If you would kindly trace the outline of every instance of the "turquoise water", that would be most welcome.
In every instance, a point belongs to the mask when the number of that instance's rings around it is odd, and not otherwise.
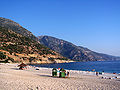
[[[89,71],[93,71],[91,70],[96,69],[94,70],[99,72],[103,71],[109,73],[120,73],[120,61],[91,61],[87,62],[76,62],[68,63],[54,64],[47,64],[35,65],[36,67],[40,67],[55,68],[62,68],[70,70],[76,70]]]

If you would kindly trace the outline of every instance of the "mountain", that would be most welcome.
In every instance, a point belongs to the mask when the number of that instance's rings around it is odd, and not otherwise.
[[[65,57],[62,56],[58,53],[52,50],[41,44],[37,41],[38,39],[30,32],[15,22],[8,19],[2,18],[0,18],[0,62],[18,62],[35,63],[57,63],[70,62],[70,60]]]
[[[22,34],[22,35],[30,38],[34,40],[38,41],[38,40],[31,32],[24,28],[22,26],[15,22],[9,19],[8,19],[1,17],[0,18],[0,26],[3,27],[7,28],[8,29],[12,30],[17,33]]]
[[[67,62],[71,62],[70,59],[77,61],[90,61],[107,60],[120,60],[120,58],[100,53],[95,52],[83,47],[79,46],[77,46],[69,42],[63,40],[48,36],[39,36],[38,38],[31,33],[31,32],[24,28],[20,25],[12,20],[0,17],[0,62],[6,62],[10,61],[15,62],[20,62],[24,61],[28,63],[28,62],[37,63],[58,63]],[[62,55],[64,56],[61,56]]]
[[[39,36],[38,38],[41,44],[42,44],[57,52],[66,57],[73,60],[78,61],[96,61],[111,60],[120,60],[120,57],[117,57],[105,54],[95,52],[83,47],[79,46],[77,46],[71,43],[64,40],[59,39],[54,37],[48,36]]]

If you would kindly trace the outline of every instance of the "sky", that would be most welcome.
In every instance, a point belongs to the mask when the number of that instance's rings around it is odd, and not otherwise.
[[[76,45],[85,47],[89,48],[89,49],[97,52],[102,53],[108,54],[116,56],[120,56],[120,0],[0,0],[0,17],[2,17],[10,19],[18,23],[22,26],[30,31],[36,36],[47,35],[51,36],[71,42]]]

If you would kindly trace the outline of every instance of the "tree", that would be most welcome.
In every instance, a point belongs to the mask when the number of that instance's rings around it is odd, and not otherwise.
[[[0,59],[5,59],[6,57],[7,56],[2,53],[4,52],[0,52]]]
[[[35,58],[36,57],[34,57],[30,57],[29,59],[30,65],[31,63]]]

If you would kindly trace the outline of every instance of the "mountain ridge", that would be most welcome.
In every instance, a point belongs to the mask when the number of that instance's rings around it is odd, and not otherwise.
[[[1,45],[0,50],[1,50],[3,51],[3,53],[7,51],[8,55],[12,54],[9,50],[14,51],[13,53],[14,54],[13,56],[17,55],[25,53],[24,54],[28,55],[27,57],[33,57],[29,55],[27,54],[37,54],[32,56],[38,56],[34,58],[35,60],[41,62],[43,58],[45,59],[43,60],[44,62],[46,58],[46,61],[58,62],[58,60],[62,60],[62,59],[66,61],[71,59],[75,61],[91,61],[114,60],[120,60],[120,58],[105,54],[95,52],[87,48],[81,47],[82,46],[77,46],[73,44],[70,42],[64,40],[49,36],[41,36],[37,37],[34,35],[29,31],[17,23],[9,19],[4,18],[0,17],[0,30],[3,32],[0,32],[0,39],[4,41],[0,41],[0,45]],[[44,56],[47,57],[47,58],[41,57],[40,52],[43,55],[42,53],[44,53]],[[9,47],[7,50],[5,49],[7,48],[5,43],[7,43],[7,44]],[[12,48],[8,45],[12,45],[15,49]],[[4,56],[0,51],[0,55],[2,55],[3,58]],[[50,53],[53,54],[51,58]],[[49,52],[49,55],[46,54]],[[21,50],[23,50],[22,53],[21,52]],[[27,58],[28,60],[31,58]],[[5,30],[6,32],[3,31]],[[43,48],[45,49],[40,49]],[[4,52],[3,49],[5,50]],[[41,58],[36,58],[39,57]],[[37,49],[37,53],[36,51]],[[4,36],[6,37],[3,37]],[[45,46],[47,47],[44,47]],[[54,55],[55,54],[57,55]]]
[[[32,34],[33,33],[22,27],[22,26],[15,22],[9,19],[8,19],[1,17],[0,18],[0,26],[3,27],[7,28],[8,29],[12,30],[17,33],[22,34],[22,35],[30,38],[36,41],[38,41],[38,38]]]
[[[28,63],[57,63],[70,62],[70,59],[68,59],[65,57],[64,57],[58,53],[39,43],[38,38],[36,37],[30,32],[26,29],[21,26],[17,23],[9,19],[1,18],[0,16],[0,62],[9,62],[7,61],[14,62],[23,62],[21,61]]]
[[[93,51],[87,48],[85,48],[81,46],[77,46],[73,44],[70,42],[64,40],[49,36],[38,36],[38,38],[41,44],[42,44],[50,48],[55,51],[59,51],[57,52],[64,56],[70,59],[78,61],[96,61],[111,60],[117,60],[119,59],[120,61],[120,58],[115,56],[107,55],[108,54],[98,53]]]

